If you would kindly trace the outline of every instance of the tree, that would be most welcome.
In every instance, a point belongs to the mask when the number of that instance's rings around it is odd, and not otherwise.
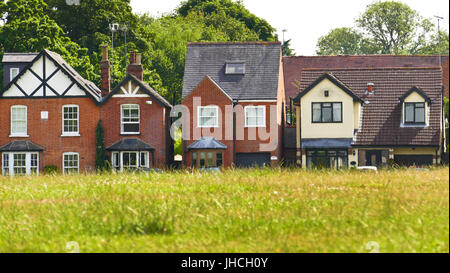
[[[363,37],[363,35],[353,28],[344,27],[342,28],[337,28],[332,30],[326,35],[319,38],[317,45],[317,49],[316,53],[319,55],[354,55],[363,54],[376,53],[376,50],[369,40]]]
[[[378,2],[368,5],[365,11],[356,21],[356,28],[349,28],[347,27],[334,29],[326,35],[319,38],[317,45],[317,54],[321,55],[356,54],[436,54],[438,50],[436,33],[434,24],[428,19],[422,17],[414,10],[404,3],[393,1]],[[448,44],[448,36],[442,35],[441,40],[444,49],[446,44]]]
[[[48,8],[43,0],[10,0],[6,3],[2,3],[0,10],[4,24],[0,29],[0,37],[1,55],[4,52],[38,52],[47,49],[57,52],[59,54],[86,79],[98,82],[99,77],[89,59],[87,48],[82,48],[65,35],[64,31],[59,27],[57,23],[46,15]]]
[[[188,0],[181,3],[181,4],[176,11],[178,15],[185,17],[192,12],[202,12],[205,16],[213,14],[225,14],[227,19],[233,18],[244,23],[247,28],[255,32],[258,36],[258,40],[267,41],[275,41],[275,29],[265,20],[256,16],[248,11],[243,4],[242,1],[220,0]]]
[[[290,48],[290,45],[291,39],[284,41],[282,45],[282,55],[285,56],[291,56],[295,55],[295,54],[294,50]]]

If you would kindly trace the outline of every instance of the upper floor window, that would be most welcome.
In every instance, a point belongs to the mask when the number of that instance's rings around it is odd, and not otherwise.
[[[121,105],[121,133],[124,134],[139,134],[140,132],[140,112],[139,105],[135,104],[124,104],[126,105]]]
[[[218,127],[218,107],[216,106],[199,106],[198,109],[198,127],[205,128]]]
[[[425,103],[421,102],[422,103],[405,103],[405,111],[404,115],[405,117],[404,119],[406,124],[425,124]]]
[[[79,133],[79,109],[78,105],[67,105],[63,106],[63,118],[62,116],[63,124],[62,123],[63,130],[63,135],[78,135]]]
[[[335,102],[331,103],[312,103],[312,122],[315,123],[338,123],[342,122],[342,103],[340,102]]]
[[[11,107],[11,136],[14,137],[20,136],[25,137],[27,137],[27,106],[16,105]]]
[[[11,81],[18,75],[20,71],[19,68],[10,68],[10,81]]]
[[[244,108],[245,114],[245,126],[248,127],[265,127],[266,125],[266,115],[265,117],[266,111],[266,107],[264,106],[247,106]]]
[[[236,62],[234,63],[227,63],[226,65],[226,69],[225,73],[228,74],[245,74],[245,63],[241,62]]]

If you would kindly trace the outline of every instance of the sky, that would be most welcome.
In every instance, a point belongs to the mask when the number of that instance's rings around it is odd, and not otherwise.
[[[296,55],[315,55],[317,39],[326,34],[333,28],[354,26],[354,21],[365,9],[367,5],[373,2],[373,0],[315,0],[311,1],[289,0],[243,0],[244,5],[249,11],[257,16],[265,19],[276,29],[281,41],[283,34],[282,30],[286,29],[285,36],[286,40],[291,39],[291,46],[295,51]],[[407,4],[412,8],[419,12],[422,17],[433,18],[433,22],[437,23],[434,15],[444,17],[443,22],[441,19],[441,27],[447,30],[449,29],[449,4],[448,0],[403,0],[402,2]],[[171,12],[180,4],[181,0],[131,0],[131,4],[135,13],[143,13],[147,12],[154,16],[159,16]]]

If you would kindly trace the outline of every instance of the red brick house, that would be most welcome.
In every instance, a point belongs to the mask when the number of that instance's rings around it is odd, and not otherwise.
[[[5,53],[3,58],[5,82],[5,86],[0,95],[0,150],[2,157],[2,174],[7,175],[40,173],[45,166],[56,165],[63,173],[93,170],[95,166],[95,129],[100,116],[101,91],[92,83],[84,79],[57,54],[47,50],[34,54],[15,54]]]
[[[3,175],[39,174],[47,166],[54,165],[64,173],[76,173],[95,170],[96,144],[96,127],[100,119],[103,121],[105,143],[112,166],[117,170],[144,168],[163,168],[171,161],[173,146],[169,133],[171,105],[146,83],[142,81],[142,66],[140,62],[140,55],[131,54],[131,63],[128,68],[128,76],[110,92],[110,76],[107,48],[104,46],[102,64],[102,90],[98,89],[93,83],[84,79],[56,53],[46,50],[39,53],[5,53],[3,58],[5,86],[0,95],[0,148]]]
[[[284,92],[283,69],[281,63],[281,44],[277,42],[246,42],[234,43],[188,43],[182,96],[182,104],[185,108],[184,117],[183,138],[184,164],[189,167],[228,167],[232,166],[245,167],[256,165],[276,165],[281,162],[282,150],[282,131],[284,120]]]
[[[173,155],[173,143],[170,134],[170,112],[172,107],[166,100],[147,84],[143,80],[143,70],[140,54],[130,53],[130,63],[127,70],[128,75],[109,93],[109,63],[106,50],[104,46],[102,65],[102,92],[106,95],[102,100],[100,116],[105,130],[105,145],[113,168],[119,170],[141,168],[164,168],[171,162]]]

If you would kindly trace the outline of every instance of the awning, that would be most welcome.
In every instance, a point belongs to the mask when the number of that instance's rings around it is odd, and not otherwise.
[[[227,146],[219,141],[212,137],[201,137],[201,138],[193,143],[186,148],[189,150],[208,149],[227,149]]]
[[[148,144],[138,139],[132,138],[126,138],[128,139],[123,139],[115,143],[106,149],[106,150],[111,151],[152,151],[156,149],[154,148]]]
[[[351,138],[321,138],[319,139],[302,139],[301,142],[301,147],[305,149],[309,149],[334,148],[351,148],[351,146],[353,139]]]
[[[0,148],[0,152],[33,152],[44,151],[44,149],[42,146],[35,144],[30,141],[22,140],[15,140],[1,147]]]

